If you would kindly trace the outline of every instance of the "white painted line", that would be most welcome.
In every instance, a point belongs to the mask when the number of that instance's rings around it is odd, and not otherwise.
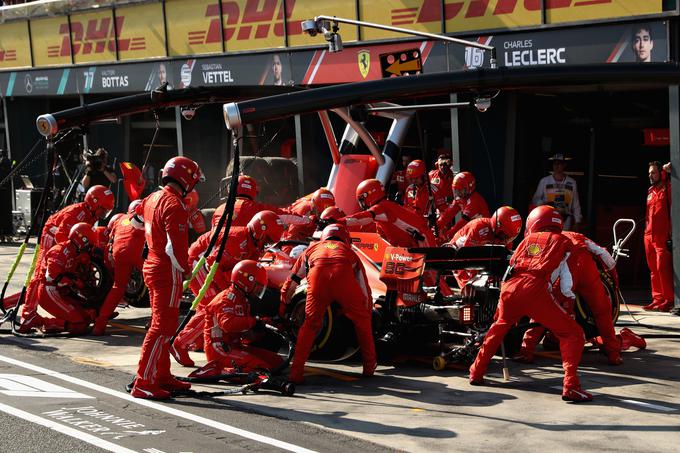
[[[46,427],[52,430],[74,438],[78,439],[95,446],[112,452],[121,453],[136,453],[135,451],[110,442],[95,436],[73,428],[55,422],[24,411],[11,406],[0,403],[0,411],[23,419],[32,423]]]
[[[0,393],[10,396],[35,397],[60,398],[83,399],[89,399],[94,397],[73,391],[73,390],[43,381],[34,377],[15,374],[0,374],[0,387],[6,390],[0,390]]]
[[[118,391],[38,366],[0,355],[0,361],[24,368],[102,393],[127,401],[178,417],[189,420],[232,434],[289,451],[303,453],[317,453],[312,450],[235,427],[180,410],[175,408],[169,407],[153,401],[135,398],[126,393]]]
[[[626,403],[638,406],[662,411],[667,412],[675,412],[677,409],[665,406],[639,401],[627,399],[622,399],[619,401]]]

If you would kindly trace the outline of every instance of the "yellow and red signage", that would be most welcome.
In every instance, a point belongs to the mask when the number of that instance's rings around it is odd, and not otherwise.
[[[39,67],[77,63],[93,63],[153,58],[158,57],[200,55],[216,53],[280,48],[284,46],[284,20],[290,46],[320,45],[324,38],[308,36],[302,32],[300,22],[322,14],[356,19],[357,13],[362,20],[432,33],[450,33],[540,26],[544,4],[546,23],[553,24],[657,14],[662,12],[662,0],[360,0],[357,4],[344,0],[286,0],[285,7],[283,0],[166,0],[164,18],[162,4],[158,2],[122,7],[115,10],[103,8],[72,14],[69,22],[67,16],[34,19],[0,24],[0,69],[30,66],[32,52],[34,66]],[[406,35],[363,27],[360,32],[363,41],[380,39],[404,37]],[[348,42],[357,40],[357,27],[341,24],[342,41]]]
[[[28,22],[16,22],[6,24],[0,27],[0,68],[31,67],[31,57],[28,36]]]

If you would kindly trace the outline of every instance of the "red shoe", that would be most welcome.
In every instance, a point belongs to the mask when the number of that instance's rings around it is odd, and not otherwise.
[[[43,318],[43,324],[40,329],[45,333],[51,334],[63,332],[65,328],[65,321],[55,318]]]
[[[108,320],[99,318],[95,321],[91,334],[94,336],[101,336],[105,334],[106,329],[108,322]]]
[[[377,362],[373,362],[373,363],[368,365],[364,364],[363,369],[362,376],[366,377],[370,377],[373,376],[377,367]]]
[[[162,379],[159,383],[160,388],[169,392],[184,391],[191,389],[191,384],[188,382],[184,382],[177,379],[173,376],[169,376],[169,377]]]
[[[621,341],[621,350],[628,350],[632,346],[636,347],[639,349],[646,349],[646,340],[642,337],[636,334],[631,330],[627,328],[622,328],[618,336]]]
[[[575,388],[564,388],[562,396],[562,400],[565,401],[577,403],[584,402],[589,402],[593,400],[593,395],[583,390],[579,387]]]
[[[528,351],[526,348],[521,348],[517,355],[516,355],[511,359],[514,361],[527,364],[530,364],[534,362],[534,357],[533,352]]]
[[[170,399],[172,396],[170,392],[161,388],[160,386],[146,382],[140,379],[136,379],[133,387],[130,393],[133,397],[137,398],[148,399],[161,400]]]
[[[663,304],[665,302],[661,301],[652,301],[651,303],[647,305],[642,307],[644,311],[658,311],[659,306]]]
[[[189,374],[188,378],[207,379],[213,378],[225,374],[223,370],[223,366],[219,360],[214,360],[209,362],[205,365]]]
[[[666,301],[658,306],[657,311],[662,312],[670,312],[670,311],[674,306],[674,302],[672,301]]]
[[[485,381],[483,377],[476,377],[470,376],[469,379],[469,384],[473,386],[481,386],[485,384]]]
[[[34,328],[40,328],[44,325],[44,320],[41,316],[36,313],[32,313],[25,316],[23,316],[23,320],[20,325],[16,329],[16,331],[21,334],[25,334],[29,333]]]
[[[186,367],[191,367],[195,365],[193,361],[190,357],[186,349],[178,345],[176,341],[170,346],[169,350],[171,354],[175,359],[178,363]]]

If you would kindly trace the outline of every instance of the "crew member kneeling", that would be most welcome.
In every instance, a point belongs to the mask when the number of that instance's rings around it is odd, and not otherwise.
[[[565,297],[573,300],[572,280],[567,261],[573,246],[570,240],[560,234],[562,230],[562,219],[557,210],[548,206],[540,206],[532,211],[527,218],[526,225],[533,228],[519,245],[512,257],[505,280],[501,287],[500,298],[496,314],[497,318],[486,335],[482,346],[470,370],[470,384],[481,385],[488,365],[508,331],[523,317],[528,316],[547,327],[559,338],[564,376],[562,399],[566,401],[579,402],[592,401],[592,395],[582,390],[577,373],[585,340],[582,329],[556,301],[550,291],[553,283],[560,277],[560,290]]]
[[[310,353],[315,338],[322,324],[324,314],[331,303],[336,302],[341,306],[344,314],[353,322],[362,353],[364,377],[373,375],[376,367],[376,354],[371,327],[372,307],[371,293],[363,265],[351,248],[349,234],[344,226],[332,223],[323,230],[320,241],[310,246],[297,260],[290,276],[281,288],[281,303],[278,314],[283,317],[295,288],[303,278],[307,278],[307,292],[304,322],[299,331],[289,381],[299,384],[304,382],[304,365]]]
[[[267,283],[267,271],[252,260],[244,260],[235,265],[231,273],[231,284],[227,289],[219,293],[206,308],[206,320],[204,330],[204,348],[208,362],[205,366],[191,373],[190,377],[203,378],[234,372],[249,372],[257,370],[265,370],[270,371],[280,366],[284,361],[277,353],[248,344],[248,340],[264,330],[264,322],[257,317],[251,315],[251,302],[262,299]]]

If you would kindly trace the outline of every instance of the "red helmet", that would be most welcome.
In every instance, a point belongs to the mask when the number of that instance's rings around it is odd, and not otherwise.
[[[109,220],[109,221],[107,225],[108,228],[112,228],[113,224],[125,214],[122,213],[116,213],[118,214],[114,214]]]
[[[184,203],[186,207],[187,211],[192,212],[196,209],[197,209],[199,201],[199,196],[195,189],[191,191],[184,197]]]
[[[532,233],[543,231],[553,231],[558,233],[562,231],[563,227],[563,220],[559,212],[554,207],[547,205],[542,205],[533,209],[527,216],[525,230],[525,236]]]
[[[168,160],[162,170],[162,183],[166,185],[168,181],[174,181],[180,186],[184,194],[189,193],[202,178],[202,173],[197,163],[189,158],[182,156],[177,156]]]
[[[265,244],[278,242],[283,234],[284,228],[283,222],[278,215],[271,211],[265,210],[267,211],[260,211],[248,222],[247,227],[256,241],[261,244]]]
[[[475,191],[476,185],[476,181],[472,173],[465,171],[456,174],[453,180],[452,187],[454,194],[454,199],[460,199],[467,198]]]
[[[340,224],[330,224],[323,229],[321,236],[321,241],[336,239],[341,241],[349,245],[351,244],[351,239],[346,227]]]
[[[85,202],[97,218],[104,218],[114,207],[115,199],[112,191],[106,187],[101,185],[96,185],[91,187],[90,187],[85,196]]]
[[[138,207],[142,204],[142,200],[138,199],[131,202],[129,206],[128,205],[127,213],[133,215],[137,214],[141,215],[143,213],[139,212],[137,212],[139,208]]]
[[[323,221],[331,221],[334,223],[341,218],[346,217],[344,211],[340,208],[336,206],[330,206],[323,210],[319,218]]]
[[[376,179],[368,179],[361,182],[356,189],[356,198],[359,205],[362,209],[367,209],[386,197],[385,190],[381,182]]]
[[[237,189],[236,193],[237,197],[247,197],[252,200],[255,200],[257,196],[259,191],[257,183],[255,179],[250,176],[246,175],[240,175],[238,179]]]
[[[328,190],[324,188],[320,188],[313,193],[311,197],[312,211],[317,214],[321,213],[327,208],[335,205],[335,199],[333,193]]]
[[[406,169],[406,176],[407,180],[411,181],[416,180],[424,176],[426,172],[426,168],[425,164],[422,160],[416,159],[409,163]]]
[[[238,288],[246,294],[252,295],[258,298],[263,297],[268,281],[267,272],[264,268],[259,266],[257,262],[252,260],[242,260],[233,267],[231,274],[231,282]]]
[[[78,249],[81,250],[91,247],[96,241],[97,237],[92,225],[84,222],[74,224],[69,233],[68,238],[71,242],[75,244]]]
[[[491,218],[492,224],[492,228],[496,237],[506,243],[512,242],[518,235],[521,230],[523,222],[521,217],[515,209],[509,206],[503,206],[495,211]]]

